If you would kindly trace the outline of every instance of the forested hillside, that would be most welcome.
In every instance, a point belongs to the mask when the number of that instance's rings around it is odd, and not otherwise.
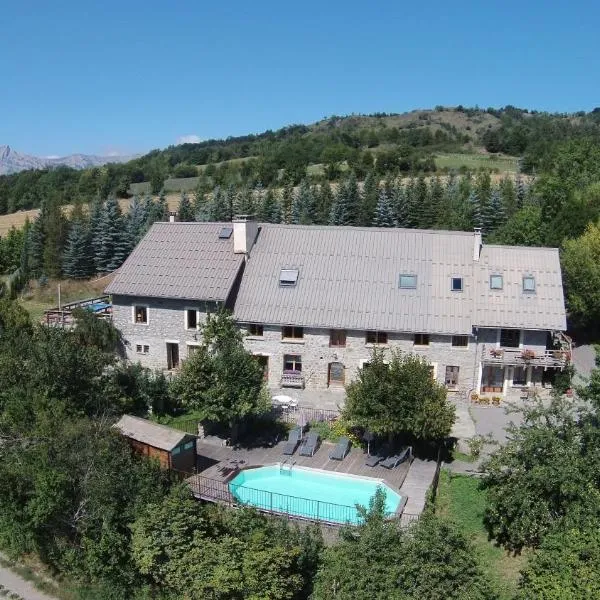
[[[586,264],[584,277],[575,249],[585,247],[573,241],[600,217],[600,110],[570,116],[531,112],[509,107],[501,109],[438,109],[397,115],[331,117],[310,126],[293,126],[273,132],[178,146],[152,152],[129,163],[79,171],[62,168],[46,171],[31,171],[0,178],[0,212],[39,206],[40,212],[34,220],[0,238],[0,274],[6,275],[13,294],[30,278],[85,278],[117,269],[152,223],[169,217],[164,187],[167,177],[188,183],[179,198],[178,219],[229,221],[235,213],[255,214],[263,222],[468,230],[481,226],[487,243],[565,247],[564,265],[570,314],[580,323],[590,322],[590,314],[600,316],[600,291],[586,283],[595,278],[594,264]],[[145,182],[148,192],[132,196],[129,210],[123,213],[115,198],[128,196],[131,189]],[[497,172],[500,165],[513,165]],[[69,202],[69,211],[61,210]]]

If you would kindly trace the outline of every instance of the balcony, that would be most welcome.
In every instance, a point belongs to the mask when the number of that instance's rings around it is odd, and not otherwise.
[[[549,368],[564,368],[570,361],[571,354],[569,350],[556,349],[537,351],[525,348],[501,348],[486,346],[482,346],[482,361],[488,365],[509,366],[526,366]]]

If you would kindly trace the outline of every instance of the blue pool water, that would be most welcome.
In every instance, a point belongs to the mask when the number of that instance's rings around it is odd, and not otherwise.
[[[369,501],[379,486],[386,492],[386,513],[394,513],[400,504],[401,496],[377,479],[354,477],[323,471],[300,467],[294,467],[290,470],[276,465],[241,471],[229,484],[230,491],[239,502],[265,510],[290,514],[308,518],[340,523],[358,523],[360,519],[355,505],[359,504],[368,507]]]

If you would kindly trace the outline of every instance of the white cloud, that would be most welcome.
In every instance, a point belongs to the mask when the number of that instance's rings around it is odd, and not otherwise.
[[[187,143],[198,143],[202,141],[202,140],[199,135],[194,134],[190,134],[188,135],[184,135],[177,138],[176,145],[184,144]]]
[[[42,158],[51,159],[57,159],[61,157],[58,155],[49,155]]]

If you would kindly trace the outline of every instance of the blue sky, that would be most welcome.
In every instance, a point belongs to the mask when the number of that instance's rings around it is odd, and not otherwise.
[[[543,2],[539,0],[492,2],[312,1],[296,2],[236,2],[106,0],[4,2],[0,14],[0,142],[23,152],[45,156],[73,153],[139,152],[172,144],[185,135],[204,139],[257,132],[293,123],[308,123],[333,114],[396,112],[442,105],[499,106],[507,104],[552,111],[589,110],[600,104],[598,8],[593,2]]]

